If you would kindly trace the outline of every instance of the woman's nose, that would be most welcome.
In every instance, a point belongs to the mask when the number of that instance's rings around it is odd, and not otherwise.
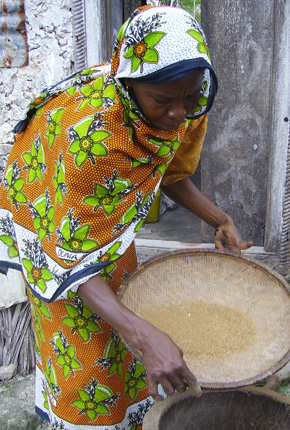
[[[167,112],[168,117],[182,122],[186,116],[187,114],[187,112],[183,101],[176,101],[170,107]]]

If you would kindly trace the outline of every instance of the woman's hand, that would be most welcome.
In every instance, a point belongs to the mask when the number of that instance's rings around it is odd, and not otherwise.
[[[239,255],[241,251],[249,248],[253,245],[252,241],[244,242],[235,225],[233,220],[230,216],[220,209],[199,191],[189,178],[184,179],[162,188],[166,195],[174,201],[199,217],[204,221],[215,229],[215,244],[217,249],[227,249]]]
[[[215,248],[222,250],[227,249],[236,254],[240,255],[241,250],[245,250],[253,246],[253,241],[243,241],[243,240],[234,223],[233,219],[228,215],[226,215],[226,221],[222,224],[217,227],[215,231]]]
[[[196,396],[201,396],[201,390],[196,378],[188,368],[183,358],[183,354],[180,348],[173,342],[169,336],[159,330],[155,327],[150,325],[148,336],[143,340],[141,350],[145,367],[146,367],[149,386],[149,394],[156,400],[162,400],[163,398],[158,392],[158,383],[162,386],[166,394],[169,395],[173,394],[175,390],[179,392],[185,391],[186,387],[189,387]]]
[[[196,379],[192,373],[188,368],[182,356],[182,352],[178,346],[164,333],[148,322],[139,317],[124,305],[113,293],[108,286],[98,274],[81,285],[78,290],[78,295],[92,310],[106,321],[138,350],[142,353],[147,372],[150,393],[155,400],[163,399],[158,393],[158,384],[160,383],[168,396],[176,390],[183,392],[188,385],[196,395],[200,395],[201,391]]]

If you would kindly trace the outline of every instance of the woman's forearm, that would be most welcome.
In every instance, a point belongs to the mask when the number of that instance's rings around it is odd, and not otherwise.
[[[193,184],[189,177],[167,186],[162,186],[162,191],[171,199],[175,202],[188,210],[196,215],[208,224],[215,228],[225,223],[229,216],[219,208],[199,191],[197,187]]]
[[[120,302],[120,301],[110,289],[100,276],[96,275],[80,286],[78,290],[78,294],[83,301],[97,314],[112,326],[117,331],[132,343],[137,349],[141,350],[146,336],[146,329],[149,330],[150,326],[147,322],[141,319]]]
[[[192,389],[195,394],[200,395],[200,388],[195,377],[187,366],[183,359],[181,350],[167,335],[159,330],[151,324],[140,318],[132,312],[120,302],[100,276],[96,275],[80,286],[78,290],[78,295],[94,312],[100,316],[122,335],[136,348],[141,351],[143,359],[147,372],[149,387],[149,392],[155,400],[162,399],[158,392],[158,384],[162,385],[165,392],[169,395],[173,393],[175,389],[183,390],[188,385]]]

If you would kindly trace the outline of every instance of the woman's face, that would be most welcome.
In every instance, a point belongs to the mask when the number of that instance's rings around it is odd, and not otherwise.
[[[195,69],[195,70],[189,74],[176,80],[165,83],[159,84],[139,83],[129,78],[125,79],[126,85],[132,88],[140,108],[144,116],[150,123],[152,127],[160,130],[169,131],[177,129],[181,123],[185,120],[186,116],[195,108],[200,97],[200,91],[202,86],[204,69]]]

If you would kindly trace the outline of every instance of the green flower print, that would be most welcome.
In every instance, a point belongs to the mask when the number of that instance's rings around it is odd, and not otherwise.
[[[109,279],[112,280],[114,279],[111,273],[114,271],[117,266],[115,263],[113,263],[108,266],[100,271],[99,274],[106,283],[107,283]]]
[[[101,107],[104,103],[106,107],[110,106],[114,103],[115,97],[115,92],[112,77],[108,77],[104,83],[104,76],[101,76],[96,79],[90,84],[79,88],[79,92],[81,93],[82,97],[77,98],[83,100],[77,109],[79,110],[83,109],[88,103],[91,107],[96,108]]]
[[[59,201],[62,205],[64,196],[68,191],[67,186],[65,182],[65,167],[64,163],[62,159],[62,153],[60,152],[58,160],[58,162],[55,162],[55,168],[54,170],[55,174],[53,177],[53,183],[55,190],[55,204],[56,206]]]
[[[17,241],[12,219],[11,220],[7,214],[6,218],[4,217],[0,218],[0,241],[4,243],[8,248],[7,253],[8,251],[8,256],[11,258],[17,257],[19,255]]]
[[[94,207],[93,211],[97,211],[98,208],[101,208],[106,215],[110,216],[114,210],[116,205],[122,202],[130,191],[135,188],[135,183],[131,184],[128,179],[123,179],[118,177],[118,173],[115,169],[111,178],[105,177],[105,185],[95,182],[94,189],[94,195],[86,196],[83,200],[83,202]]]
[[[152,137],[148,137],[148,141],[159,148],[158,149],[155,154],[161,157],[166,157],[170,155],[174,154],[180,145],[180,141],[178,140],[178,136],[171,140],[167,140],[157,137],[150,136]]]
[[[163,176],[167,168],[170,161],[173,157],[169,157],[171,158],[166,162],[168,163],[163,163],[159,165],[156,165],[153,170],[152,173],[153,177],[156,177],[156,172],[158,172],[162,178],[162,176]]]
[[[48,396],[46,392],[47,391],[41,391],[41,393],[43,397],[44,402],[43,403],[43,407],[48,410],[49,410]]]
[[[87,307],[77,295],[73,299],[74,305],[69,303],[65,303],[65,308],[68,316],[63,317],[62,321],[64,324],[72,329],[72,333],[78,333],[84,342],[90,341],[92,333],[98,333],[102,331],[100,325],[95,321],[101,321],[101,318],[95,314],[93,312],[88,306]]]
[[[130,400],[133,400],[137,395],[138,391],[143,389],[148,386],[144,378],[147,376],[145,367],[139,362],[138,362],[134,359],[133,363],[130,363],[130,371],[126,371],[125,374],[125,391],[128,396],[129,396]]]
[[[4,183],[4,187],[8,189],[8,197],[10,198],[12,206],[14,204],[18,211],[18,204],[27,203],[27,199],[25,195],[22,191],[24,184],[24,179],[18,177],[21,170],[17,166],[17,160],[13,164],[8,167],[6,175],[3,181]]]
[[[43,147],[41,143],[40,136],[37,136],[33,142],[32,140],[30,152],[23,153],[22,157],[26,165],[22,170],[28,170],[27,177],[27,183],[31,183],[37,178],[41,183],[42,179],[42,175],[46,170],[46,166],[44,162],[44,154]]]
[[[205,53],[208,57],[211,62],[211,60],[210,53],[207,45],[204,39],[201,34],[197,31],[193,29],[189,30],[188,29],[187,33],[199,42],[198,45],[198,49],[200,53]]]
[[[99,273],[103,280],[107,283],[109,279],[113,279],[113,277],[111,274],[117,266],[114,262],[115,261],[119,258],[120,258],[120,256],[117,252],[117,251],[121,245],[122,242],[116,242],[105,252],[100,252],[98,257],[96,261],[95,262],[91,262],[90,265],[93,265],[104,262],[108,262],[112,261],[113,262],[103,269]]]
[[[34,327],[36,335],[36,344],[39,351],[39,343],[40,343],[45,340],[45,337],[43,331],[41,327],[41,322],[39,317],[33,306],[31,307],[32,313],[32,315],[34,323]]]
[[[67,139],[72,142],[69,147],[68,151],[72,154],[75,154],[75,164],[79,169],[85,162],[88,158],[95,165],[95,157],[106,157],[108,154],[108,149],[102,142],[110,137],[111,133],[102,129],[97,130],[104,124],[99,119],[92,115],[85,117],[74,126],[70,126],[68,130],[69,135]]]
[[[53,352],[58,355],[56,362],[62,368],[64,377],[68,380],[70,373],[74,376],[76,370],[82,369],[81,363],[75,358],[76,352],[75,354],[75,349],[74,345],[68,345],[67,338],[63,334],[60,328],[59,332],[54,334],[53,338],[50,342],[53,346]]]
[[[45,292],[47,288],[46,283],[54,278],[49,270],[47,263],[43,252],[37,239],[32,242],[23,240],[26,246],[24,251],[24,255],[29,258],[22,258],[22,263],[27,273],[27,279],[30,285],[36,286],[43,292]]]
[[[120,256],[117,252],[117,251],[121,245],[121,242],[116,242],[105,252],[101,252],[98,257],[97,261],[90,264],[97,264],[101,262],[107,262],[112,261],[112,263],[103,269],[99,273],[103,280],[107,283],[109,279],[113,280],[113,276],[111,274],[117,266],[116,265],[113,261],[116,261]]]
[[[136,201],[126,212],[122,217],[119,224],[114,227],[114,232],[117,233],[121,231],[125,226],[132,222],[138,221],[135,228],[135,232],[139,231],[144,221],[147,216],[151,206],[155,197],[155,193],[148,193],[143,199],[143,195],[139,190],[136,195]]]
[[[134,144],[136,147],[139,143],[136,134],[135,127],[139,129],[138,120],[139,120],[138,116],[132,109],[132,107],[130,101],[124,98],[120,92],[119,91],[119,96],[124,107],[122,114],[123,124],[121,124],[129,129],[129,135],[130,139]]]
[[[57,379],[55,370],[53,366],[51,358],[50,357],[47,361],[46,359],[46,365],[44,370],[44,374],[47,382],[49,392],[48,393],[50,398],[54,404],[55,406],[56,404],[57,396],[61,395],[61,390],[59,386],[57,384]]]
[[[45,194],[39,197],[32,203],[30,202],[28,203],[33,220],[33,225],[37,231],[40,242],[42,242],[47,235],[50,241],[51,239],[51,235],[54,231],[55,225],[53,221],[54,213],[54,207],[50,206],[51,198],[48,194],[48,190],[46,190]]]
[[[77,73],[68,78],[67,80],[71,86],[70,86],[66,89],[66,93],[70,96],[75,92],[77,87],[86,84],[88,81],[92,80],[92,76],[90,76],[97,72],[98,72],[98,70],[93,68],[90,68],[85,70],[80,73]]]
[[[125,44],[127,51],[124,55],[125,58],[131,59],[131,72],[133,73],[140,67],[140,71],[142,74],[144,63],[158,63],[159,59],[159,55],[155,47],[160,41],[166,33],[157,31],[152,31],[161,26],[160,22],[162,14],[157,13],[157,14],[144,20],[137,19],[133,26],[131,26],[130,32],[125,37]]]
[[[201,108],[205,108],[203,107],[207,106],[208,100],[208,98],[204,96],[201,96],[197,102],[197,105],[193,111],[194,112],[199,112]],[[203,84],[204,88],[204,92],[207,89],[208,85],[209,84],[205,81]]]
[[[35,308],[41,317],[45,317],[50,320],[51,320],[51,316],[50,312],[48,308],[41,299],[40,299],[33,294],[31,293],[33,304],[35,307]]]
[[[90,226],[89,224],[86,224],[79,226],[81,217],[75,218],[73,215],[74,209],[70,209],[67,216],[63,217],[60,226],[57,230],[58,237],[58,241],[62,243],[62,247],[67,250],[75,252],[89,252],[98,246],[98,242],[91,239],[86,239],[89,232]]]
[[[91,378],[91,384],[85,384],[87,390],[79,389],[78,390],[79,399],[76,399],[72,404],[80,410],[79,415],[81,415],[85,413],[89,421],[92,422],[100,415],[109,415],[110,411],[109,407],[116,406],[116,400],[121,397],[119,393],[114,394],[110,388],[104,385],[98,384],[98,380]]]
[[[102,366],[101,370],[108,369],[108,375],[111,375],[116,372],[121,378],[122,374],[122,367],[124,363],[124,358],[128,351],[124,346],[122,341],[112,329],[111,331],[111,337],[106,346],[104,356],[96,360],[95,365],[100,365]]]
[[[102,252],[99,254],[97,262],[100,262],[113,261],[117,260],[120,256],[117,252],[120,247],[122,242],[115,242],[106,252]]]
[[[54,110],[45,114],[47,118],[47,130],[45,136],[47,137],[50,148],[52,147],[55,141],[56,137],[60,135],[61,133],[61,127],[59,123],[63,114],[65,110],[64,108],[58,108]]]
[[[131,157],[128,156],[126,159],[126,160],[130,160],[131,164],[131,169],[133,169],[141,165],[142,164],[152,164],[153,160],[153,156],[152,155],[148,155],[147,158],[141,158],[135,159]]]

